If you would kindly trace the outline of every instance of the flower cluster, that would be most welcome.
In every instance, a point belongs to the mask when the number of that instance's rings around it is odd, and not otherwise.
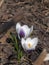
[[[28,25],[23,25],[22,27],[20,23],[17,23],[16,25],[16,29],[17,35],[19,39],[17,39],[15,35],[11,34],[12,43],[13,41],[14,45],[13,43],[15,49],[17,53],[17,59],[20,60],[23,55],[23,50],[22,49],[23,47],[24,51],[28,52],[29,51],[35,50],[36,47],[38,43],[38,38],[37,37],[33,38],[29,37],[33,31],[33,26],[30,27],[30,29]],[[19,44],[20,41],[21,44]],[[18,43],[18,41],[19,41],[19,42]]]
[[[33,38],[31,38],[29,37],[33,31],[33,27],[32,25],[29,29],[28,25],[23,25],[22,27],[20,23],[17,23],[16,26],[16,31],[18,35],[18,37],[21,41],[21,44],[24,50],[34,50],[38,43],[38,38],[37,37]]]

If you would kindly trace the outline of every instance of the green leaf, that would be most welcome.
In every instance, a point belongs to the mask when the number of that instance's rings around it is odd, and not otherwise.
[[[17,52],[17,59],[20,60],[23,55],[22,49],[19,47],[19,44],[17,40],[15,35],[14,34],[10,34],[11,36],[11,38],[13,42],[13,44]]]

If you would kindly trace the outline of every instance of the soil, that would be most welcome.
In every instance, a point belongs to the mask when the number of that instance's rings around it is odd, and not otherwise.
[[[17,22],[19,22],[23,25],[24,24],[26,24],[30,27],[32,24],[34,26],[34,30],[31,36],[31,37],[35,38],[33,37],[38,37],[39,39],[39,44],[41,45],[38,45],[36,50],[33,52],[32,51],[32,55],[27,57],[29,57],[29,59],[33,60],[31,61],[35,61],[35,60],[38,56],[40,52],[38,51],[40,46],[40,49],[42,46],[42,50],[44,48],[46,48],[47,52],[49,52],[49,0],[4,0],[4,2],[0,8],[0,65],[30,65],[32,64],[27,60],[26,62],[24,61],[22,59],[20,64],[17,62],[17,59],[16,55],[17,57],[16,53],[17,54],[15,50],[14,51],[14,47],[10,44],[12,43],[7,43],[6,39],[11,36],[9,34],[10,32],[14,32],[12,33],[16,34],[15,26]],[[46,61],[45,63],[44,61],[42,65],[49,65],[49,61]],[[31,57],[35,56],[34,57],[34,58]],[[37,51],[37,55],[36,53]],[[11,23],[13,24],[10,24]]]

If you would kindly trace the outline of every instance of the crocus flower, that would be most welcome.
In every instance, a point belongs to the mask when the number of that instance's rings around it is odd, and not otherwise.
[[[33,31],[33,27],[32,25],[30,29],[27,25],[20,26],[22,25],[19,23],[17,23],[16,26],[16,31],[18,35],[18,37],[19,39],[24,38],[26,39],[32,32]]]
[[[31,38],[27,38],[26,41],[23,37],[21,40],[21,44],[24,50],[35,50],[36,47],[38,43],[38,38],[36,37],[32,39]]]

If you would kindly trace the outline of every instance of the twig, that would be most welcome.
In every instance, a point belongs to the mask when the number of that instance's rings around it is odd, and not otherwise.
[[[48,53],[45,58],[44,61],[48,61],[49,59],[49,53]]]
[[[0,0],[0,8],[4,2],[4,0]]]
[[[44,59],[47,53],[45,48],[40,55],[35,62],[34,65],[41,65],[42,64]]]

